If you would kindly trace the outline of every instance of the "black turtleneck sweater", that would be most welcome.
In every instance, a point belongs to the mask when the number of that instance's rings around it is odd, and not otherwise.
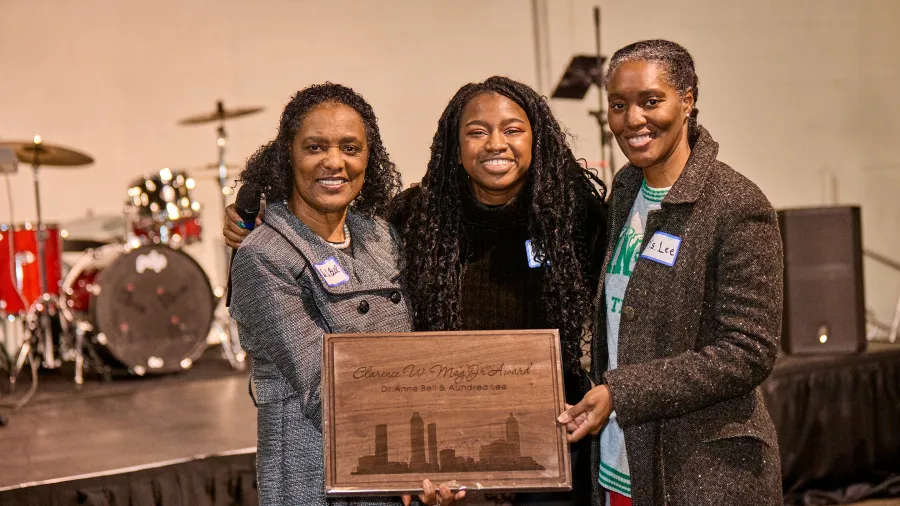
[[[525,243],[531,238],[528,228],[528,199],[520,195],[503,206],[486,206],[478,201],[464,183],[461,187],[461,230],[465,237],[461,242],[466,248],[461,252],[462,264],[462,298],[460,302],[459,313],[462,330],[527,329],[542,329],[550,327],[542,300],[542,286],[545,269],[529,267]],[[582,274],[589,279],[592,296],[599,280],[605,244],[607,215],[606,206],[589,190],[587,181],[576,208],[576,231],[589,246],[589,263]],[[396,198],[389,220],[401,232],[416,199],[421,197],[421,187],[407,189]],[[567,403],[573,404],[583,397],[582,379],[568,368],[564,379]]]

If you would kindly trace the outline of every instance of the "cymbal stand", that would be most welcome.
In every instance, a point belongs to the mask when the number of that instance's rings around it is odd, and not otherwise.
[[[220,313],[216,316],[213,325],[219,337],[219,341],[225,354],[226,358],[234,369],[242,371],[245,367],[246,352],[240,346],[236,324],[225,309],[224,314]],[[218,162],[218,181],[220,189],[221,207],[221,215],[224,216],[228,201],[228,197],[231,193],[231,188],[228,184],[227,176],[226,155],[227,133],[225,127],[225,113],[223,103],[220,99],[217,103],[217,110],[220,120],[217,130]],[[227,245],[223,245],[222,281],[225,286],[230,275],[231,250]]]
[[[47,368],[57,368],[60,364],[56,359],[49,315],[49,305],[51,298],[47,290],[47,274],[45,270],[45,248],[46,234],[43,228],[43,224],[40,201],[39,179],[40,157],[42,151],[40,136],[34,136],[34,158],[32,164],[32,169],[37,211],[37,227],[36,231],[37,259],[41,294],[39,299],[28,310],[26,314],[26,337],[23,342],[10,372],[10,383],[13,388],[16,380],[23,369],[26,361],[30,364],[32,380],[28,391],[16,404],[14,408],[18,409],[29,401],[37,389],[38,385],[37,365],[35,352],[40,352],[43,357],[43,365]]]
[[[38,339],[39,348],[43,359],[42,364],[45,368],[51,369],[59,367],[60,363],[56,356],[51,323],[49,315],[50,305],[55,298],[48,290],[46,266],[46,232],[43,225],[39,175],[40,163],[40,155],[43,150],[40,136],[34,136],[34,156],[32,167],[33,181],[37,214],[36,239],[38,268],[41,294],[39,299],[28,312],[36,312],[38,317],[30,329],[32,336]],[[31,342],[27,339],[20,352],[14,368],[14,375],[17,376],[24,364],[25,359],[31,352]]]

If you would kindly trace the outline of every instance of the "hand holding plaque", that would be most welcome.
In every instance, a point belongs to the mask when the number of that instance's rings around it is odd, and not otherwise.
[[[595,387],[589,391],[579,403],[574,406],[567,405],[568,409],[558,417],[558,422],[565,425],[568,433],[568,442],[577,442],[588,434],[597,436],[607,422],[613,410],[611,395],[608,386],[604,384]]]
[[[418,492],[423,479],[438,481],[452,480],[471,491],[547,491],[571,489],[570,459],[564,427],[556,423],[556,416],[565,409],[558,333],[554,330],[529,330],[525,331],[501,331],[326,335],[323,350],[323,424],[326,495],[391,495]]]
[[[450,506],[456,502],[465,498],[466,494],[465,490],[460,490],[454,493],[447,483],[443,483],[436,489],[430,480],[423,480],[423,493],[419,494],[418,498],[421,503],[428,505]],[[402,503],[406,506],[410,506],[412,501],[412,495],[402,495]]]

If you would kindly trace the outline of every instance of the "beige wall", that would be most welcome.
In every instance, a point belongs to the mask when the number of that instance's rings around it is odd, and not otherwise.
[[[536,67],[531,2],[524,0],[384,1],[224,0],[81,0],[0,0],[0,139],[24,139],[38,132],[47,140],[90,152],[97,162],[84,169],[47,169],[42,180],[45,216],[63,222],[86,213],[120,213],[129,181],[161,167],[191,167],[215,160],[214,126],[179,127],[178,118],[211,109],[218,97],[233,105],[263,105],[265,113],[229,123],[231,161],[241,162],[259,145],[272,137],[281,108],[293,92],[307,84],[328,80],[353,86],[371,102],[380,117],[385,142],[408,183],[421,179],[438,116],[453,92],[465,82],[503,73],[550,92],[572,54],[593,52],[592,0],[538,0],[543,48],[547,50],[542,66]],[[838,202],[863,204],[866,245],[887,253],[900,250],[900,207],[893,197],[900,188],[899,95],[894,91],[900,75],[900,36],[894,26],[900,14],[900,2],[889,0],[764,0],[749,2],[709,0],[649,1],[639,2],[603,1],[603,46],[606,53],[640,38],[661,37],[681,41],[696,57],[700,79],[700,120],[721,144],[721,158],[758,183],[777,207],[816,205],[832,201],[825,181],[835,178]],[[595,91],[583,102],[553,101],[558,116],[574,135],[577,155],[597,160],[597,127],[585,110],[596,105]],[[205,206],[206,244],[192,250],[217,280],[215,244],[221,224],[214,184],[200,183],[195,195]],[[884,316],[900,286],[900,276],[866,263],[870,304]],[[24,167],[11,179],[16,221],[35,218],[29,171]],[[0,221],[10,221],[6,205],[0,207]]]
[[[573,53],[594,52],[592,5],[601,4],[603,17],[602,51],[607,55],[626,44],[643,38],[667,38],[684,44],[695,58],[700,81],[699,118],[720,144],[720,158],[756,182],[777,208],[811,206],[834,203],[862,205],[864,246],[900,260],[900,95],[896,91],[900,76],[900,2],[893,0],[758,0],[751,2],[707,0],[625,2],[580,0],[546,1],[549,18],[550,71],[555,83]],[[900,274],[867,259],[865,265],[867,304],[883,320],[890,318],[900,287]],[[584,104],[559,102],[554,105],[558,115],[577,136],[576,151],[591,161],[599,158],[595,120],[586,116]],[[585,101],[594,107],[597,99],[593,91]]]
[[[309,84],[328,80],[353,86],[370,101],[379,116],[385,142],[408,183],[421,178],[437,120],[448,99],[462,83],[501,73],[530,82],[534,72],[528,4],[515,0],[484,2],[352,1],[342,10],[320,1],[166,0],[104,0],[66,1],[0,0],[0,139],[27,139],[39,132],[48,143],[58,143],[87,151],[97,162],[87,168],[42,170],[42,206],[46,219],[62,222],[85,214],[88,208],[99,214],[121,212],[130,180],[163,167],[192,167],[216,160],[215,125],[184,127],[175,124],[179,118],[212,109],[218,97],[233,105],[263,105],[265,113],[228,123],[230,161],[240,162],[274,135],[281,109],[295,91]],[[199,183],[195,195],[205,206],[206,245],[192,249],[215,279],[221,213],[214,182]],[[36,218],[29,168],[23,166],[12,180],[16,221]],[[498,37],[494,25],[486,39],[479,19],[503,20],[509,36]],[[7,205],[1,205],[0,222],[10,220]]]

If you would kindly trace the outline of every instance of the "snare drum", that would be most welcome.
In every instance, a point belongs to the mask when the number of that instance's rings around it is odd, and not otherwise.
[[[37,230],[32,224],[26,224],[11,226],[4,224],[0,225],[0,313],[13,314],[23,314],[42,295],[37,246]],[[61,272],[61,243],[58,225],[52,224],[44,224],[41,229],[45,237],[44,248],[46,280],[46,292],[55,295],[60,286]]]
[[[104,355],[138,375],[179,371],[189,367],[203,353],[212,323],[216,302],[208,278],[199,264],[184,252],[162,245],[148,245],[133,249],[120,245],[108,245],[86,253],[70,270],[62,284],[62,303],[71,309],[78,320],[91,322],[93,341]]]
[[[130,185],[125,211],[132,235],[146,243],[165,244],[177,247],[201,240],[200,210],[202,206],[190,197],[190,191],[194,186],[194,181],[184,172],[163,169],[149,177],[136,180]]]

